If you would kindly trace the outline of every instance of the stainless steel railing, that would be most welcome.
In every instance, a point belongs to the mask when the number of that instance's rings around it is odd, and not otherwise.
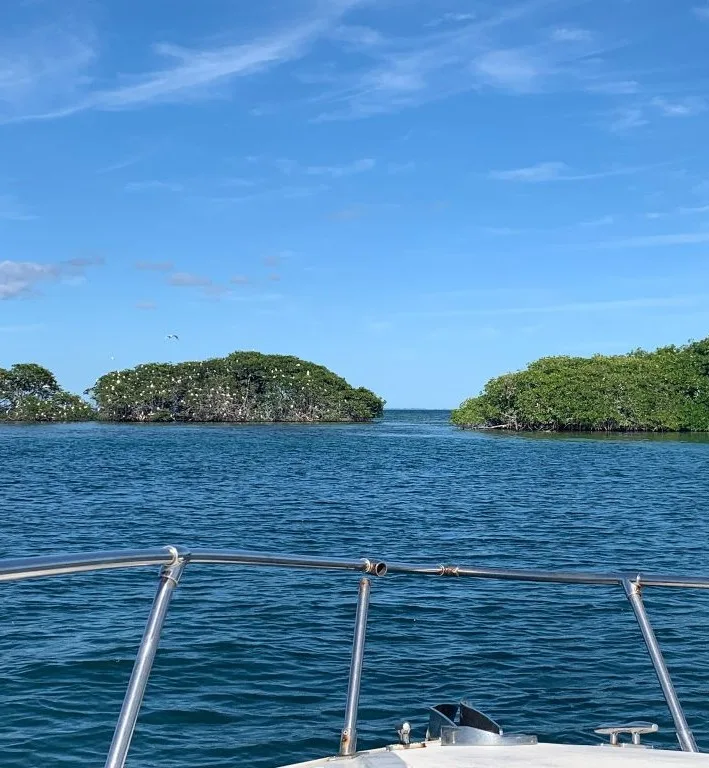
[[[91,552],[74,555],[55,555],[0,560],[0,581],[14,581],[45,576],[114,569],[161,566],[158,587],[139,648],[104,768],[123,768],[126,759],[172,595],[186,566],[193,563],[355,571],[374,576],[383,576],[390,573],[554,583],[621,586],[633,610],[673,720],[682,751],[697,752],[698,748],[681,706],[642,599],[642,588],[647,587],[697,588],[709,589],[709,577],[681,576],[619,572],[609,573],[508,569],[445,565],[428,565],[367,559],[354,560],[231,550],[208,550],[169,546],[160,548],[119,551]],[[340,755],[355,754],[357,737],[357,714],[371,580],[365,577],[360,580],[344,726],[341,733]]]

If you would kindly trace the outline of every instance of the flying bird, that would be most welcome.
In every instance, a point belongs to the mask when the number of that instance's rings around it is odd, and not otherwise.
[[[179,339],[178,335],[174,334],[169,334],[166,336],[166,340],[174,339],[175,340],[179,340]]]

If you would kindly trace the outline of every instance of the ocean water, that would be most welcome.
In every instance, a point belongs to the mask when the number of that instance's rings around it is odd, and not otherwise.
[[[171,544],[513,567],[644,570],[709,574],[709,441],[702,437],[536,436],[467,433],[448,427],[446,412],[398,412],[372,425],[263,426],[133,425],[0,426],[0,556]],[[592,729],[605,721],[652,720],[662,727],[653,744],[675,745],[672,724],[631,611],[620,588],[546,585],[390,575],[373,581],[360,710],[359,745],[364,748],[394,741],[397,720],[411,719],[416,737],[424,734],[427,706],[465,696],[511,731],[537,733],[542,740],[596,742]],[[134,768],[255,766],[265,768],[337,751],[345,698],[359,574],[190,565],[175,593],[128,762]],[[102,765],[157,582],[156,568],[0,583],[0,762],[4,768]],[[699,747],[709,748],[709,593],[648,588],[645,601]]]

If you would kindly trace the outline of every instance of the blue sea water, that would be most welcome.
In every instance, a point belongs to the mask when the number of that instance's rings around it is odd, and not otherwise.
[[[478,434],[451,429],[445,412],[400,411],[370,425],[68,425],[0,427],[0,557],[169,544],[512,567],[645,570],[709,574],[709,441],[702,437],[548,436]],[[407,717],[422,736],[426,705],[465,696],[512,731],[532,732],[547,740],[595,742],[592,729],[603,722],[645,718],[660,723],[657,745],[674,745],[672,725],[632,613],[620,588],[540,585],[388,575],[373,582],[360,711],[360,747],[394,741],[397,720]],[[358,574],[191,565],[175,594],[129,758],[129,766],[267,767],[335,752],[342,725]],[[155,568],[0,584],[0,762],[4,768],[102,765],[157,582]],[[700,591],[646,590],[646,603],[698,744],[709,749],[709,595]]]

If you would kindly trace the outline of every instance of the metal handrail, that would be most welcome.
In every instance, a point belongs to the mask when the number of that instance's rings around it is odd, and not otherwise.
[[[682,751],[697,752],[698,748],[681,706],[653,629],[645,610],[641,592],[643,587],[698,588],[709,589],[709,577],[645,574],[637,572],[589,572],[512,569],[448,565],[427,565],[362,558],[358,560],[235,550],[213,550],[168,546],[161,548],[91,552],[74,555],[51,555],[0,560],[0,581],[15,581],[38,577],[104,570],[154,566],[161,566],[159,583],[133,669],[104,768],[124,768],[125,762],[172,595],[186,566],[190,563],[355,571],[371,575],[402,574],[506,580],[530,582],[621,586],[633,610],[673,720]],[[340,754],[350,755],[356,752],[357,714],[371,580],[363,578],[360,583],[344,726],[341,733]]]

